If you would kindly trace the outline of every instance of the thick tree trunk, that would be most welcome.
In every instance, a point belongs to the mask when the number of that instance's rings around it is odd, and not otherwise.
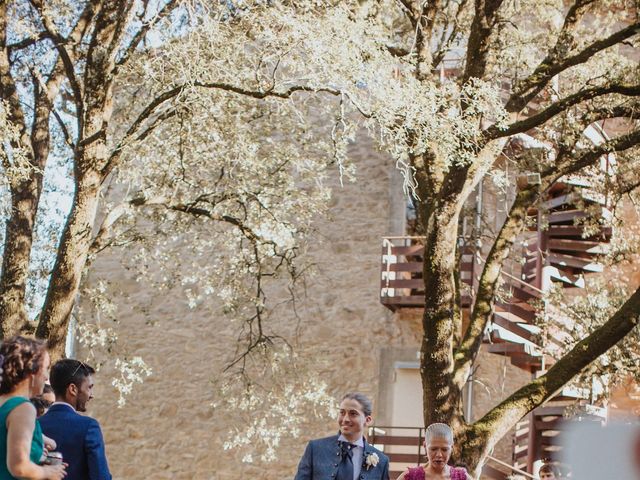
[[[47,338],[52,356],[56,358],[63,357],[68,325],[92,239],[92,233],[99,202],[100,185],[103,178],[99,173],[92,171],[85,174],[78,182],[72,209],[63,233],[45,302],[36,334],[39,338]]]
[[[33,238],[34,225],[38,202],[39,193],[35,187],[37,182],[29,182],[21,188],[12,193],[11,206],[11,215],[6,225],[6,231],[2,267],[2,275],[0,279],[0,335],[4,338],[14,335],[29,321],[26,310],[26,289]]]
[[[425,245],[423,275],[425,286],[425,307],[423,315],[423,326],[424,332],[421,349],[421,374],[423,386],[423,400],[425,425],[435,422],[452,423],[460,413],[460,392],[452,391],[451,384],[453,368],[453,345],[454,329],[457,324],[454,314],[457,293],[454,273],[457,267],[456,254],[459,215],[462,202],[452,202],[439,205],[430,218]]]
[[[28,139],[26,127],[22,133],[22,145],[29,145],[29,161],[32,169],[26,179],[20,182],[11,182],[11,213],[6,225],[6,229],[2,269],[0,280],[0,337],[4,338],[16,334],[28,324],[28,318],[26,307],[26,290],[37,211],[43,186],[43,172],[48,158],[50,141],[49,128],[50,101],[47,97],[47,92],[42,91],[39,86],[34,85],[34,104],[35,108],[34,119],[30,137]],[[50,95],[55,96],[59,87],[60,79],[50,84]],[[15,111],[11,114],[23,125],[24,120],[21,111]],[[3,83],[3,90],[11,89],[12,85],[7,78]],[[0,70],[6,71],[5,65]]]

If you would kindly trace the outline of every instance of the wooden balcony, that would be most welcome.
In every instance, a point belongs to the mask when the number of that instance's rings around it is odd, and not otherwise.
[[[422,272],[423,268],[423,237],[397,236],[397,237],[383,237],[381,271],[380,298],[382,304],[393,311],[402,308],[424,308],[424,285]],[[471,285],[473,277],[473,258],[470,250],[462,253],[460,272],[462,282]],[[468,295],[462,298],[463,306],[468,306],[470,299]]]

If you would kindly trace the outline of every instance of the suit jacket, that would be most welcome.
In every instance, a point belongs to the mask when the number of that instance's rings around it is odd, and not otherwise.
[[[45,415],[39,418],[43,433],[57,442],[57,451],[62,453],[64,462],[68,464],[66,480],[112,480],[105,453],[104,442],[98,421],[92,418],[78,414],[70,405],[62,404],[53,404]]]
[[[339,435],[313,440],[308,443],[304,453],[299,463],[297,472],[294,480],[332,480],[336,478],[339,463],[341,460],[341,449],[338,441]],[[380,451],[364,441],[363,464],[359,478],[361,480],[389,480],[389,462],[387,457]],[[379,461],[375,467],[366,465],[367,458],[374,453],[378,455]]]

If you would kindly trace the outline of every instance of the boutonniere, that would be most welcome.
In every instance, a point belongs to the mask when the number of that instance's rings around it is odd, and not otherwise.
[[[367,453],[365,457],[365,463],[364,461],[367,471],[371,468],[375,468],[376,466],[379,462],[379,456],[375,453]]]

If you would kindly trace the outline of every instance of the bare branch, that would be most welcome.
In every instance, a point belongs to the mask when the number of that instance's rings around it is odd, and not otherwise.
[[[556,45],[552,51],[541,63],[528,78],[519,83],[506,105],[507,112],[517,112],[521,110],[543,89],[554,76],[571,67],[585,62],[597,53],[619,43],[637,34],[640,29],[640,23],[633,24],[615,33],[604,39],[595,41],[575,55],[565,56],[572,42],[572,36],[568,33],[573,31],[575,24],[566,20],[565,26]]]
[[[555,116],[580,103],[602,96],[610,94],[617,94],[627,96],[636,96],[640,95],[640,85],[630,85],[612,84],[612,85],[588,88],[568,96],[563,99],[553,103],[538,113],[527,118],[513,123],[505,129],[501,129],[495,125],[490,126],[485,132],[485,139],[489,140],[509,136],[528,131],[543,124]]]
[[[78,132],[82,132],[83,122],[83,107],[82,90],[79,82],[76,76],[74,62],[65,46],[67,40],[60,35],[52,21],[44,10],[44,6],[41,0],[30,0],[30,2],[38,13],[47,35],[53,43],[59,54],[63,64],[65,74],[71,87],[76,108],[76,117]]]
[[[601,144],[575,152],[562,152],[558,157],[554,166],[549,167],[540,174],[545,178],[550,179],[550,183],[565,175],[575,173],[593,164],[606,154],[618,151],[623,151],[636,146],[640,144],[640,130],[635,130],[626,134],[620,135]]]
[[[138,132],[144,123],[163,105],[179,96],[190,87],[196,87],[208,89],[217,89],[258,99],[273,97],[286,99],[298,92],[328,93],[332,95],[347,97],[363,116],[370,118],[371,114],[363,109],[345,92],[338,89],[328,87],[314,88],[301,85],[293,86],[281,91],[271,88],[267,90],[252,90],[222,82],[195,82],[178,86],[158,96],[147,105],[134,121],[111,154],[108,161],[102,171],[103,178],[106,178],[116,165],[123,148]],[[174,115],[166,112],[162,114],[167,118]],[[153,129],[159,123],[157,118],[153,123]],[[144,133],[139,138],[147,137]],[[150,133],[149,128],[145,132]]]
[[[153,26],[154,26],[160,21],[168,16],[178,6],[179,2],[178,0],[169,0],[158,12],[154,17],[154,18],[144,23],[140,29],[136,32],[131,41],[120,58],[116,63],[116,67],[120,66],[126,63],[132,54]]]
[[[638,315],[640,311],[640,290],[639,288],[607,322],[573,347],[566,355],[552,366],[547,373],[517,391],[508,398],[492,409],[482,418],[475,423],[474,427],[493,439],[492,445],[508,431],[519,419],[551,397],[575,376],[601,355],[613,347],[638,325],[640,319]]]
[[[443,39],[448,29],[448,25],[443,26],[443,38],[433,56],[433,67],[437,67],[442,62],[460,31],[461,24],[460,19],[464,10],[467,6],[468,0],[462,0],[459,4],[454,20],[454,25],[450,33],[446,39]]]

